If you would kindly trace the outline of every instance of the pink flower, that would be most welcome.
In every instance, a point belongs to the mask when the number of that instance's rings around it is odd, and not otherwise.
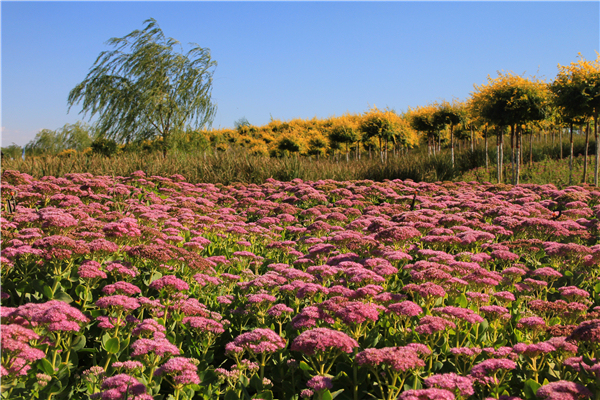
[[[466,398],[474,394],[473,381],[470,377],[465,377],[458,375],[455,373],[447,373],[443,374],[436,374],[429,377],[424,380],[425,386],[451,391],[460,396]]]
[[[173,275],[166,275],[152,282],[149,286],[151,288],[157,290],[167,289],[169,292],[174,291],[185,291],[189,290],[189,285],[184,281],[180,279]]]
[[[273,331],[267,328],[257,328],[252,331],[241,334],[236,337],[233,342],[228,343],[225,348],[227,353],[231,352],[236,353],[241,352],[238,350],[247,350],[253,354],[272,353],[286,347],[286,341]]]
[[[409,347],[388,347],[380,349],[370,348],[360,352],[356,355],[356,360],[359,365],[373,367],[383,364],[395,371],[404,371],[413,370],[425,366],[425,362],[419,358],[417,351]]]
[[[432,311],[438,313],[446,315],[446,316],[471,323],[480,323],[484,321],[484,318],[483,318],[470,309],[466,308],[450,306],[442,307],[433,308]]]
[[[89,319],[80,311],[64,302],[56,300],[52,300],[45,303],[33,305],[31,310],[33,313],[30,317],[32,322],[47,326],[48,330],[53,331],[79,331],[82,324],[89,322]],[[19,315],[21,307],[25,307],[21,306],[15,311],[15,315]]]
[[[114,295],[112,296],[108,296],[101,298],[96,301],[96,305],[100,308],[107,309],[105,308],[113,307],[120,310],[131,311],[136,309],[140,307],[140,304],[138,300],[124,295]]]
[[[541,343],[533,344],[517,343],[513,348],[514,352],[519,354],[523,354],[531,358],[534,358],[542,354],[546,354],[551,352],[556,351],[556,348],[550,344],[545,342],[539,342]]]
[[[197,369],[198,360],[191,358],[175,357],[170,359],[157,369],[154,373],[155,376],[167,375],[171,377],[176,386],[182,387],[183,386],[193,384],[199,384],[201,381],[197,373]]]
[[[535,394],[540,398],[550,400],[585,399],[590,398],[593,396],[592,392],[580,383],[561,380],[560,381],[552,382],[539,388]]]
[[[414,328],[415,332],[422,334],[434,334],[443,331],[448,327],[455,329],[457,324],[441,317],[430,316],[428,315],[421,318],[417,327]]]
[[[347,324],[360,324],[368,320],[371,321],[377,321],[379,317],[379,312],[385,308],[381,306],[373,304],[367,304],[360,302],[348,302],[335,312],[335,316],[341,319]]]
[[[579,324],[567,339],[568,340],[575,340],[583,342],[587,342],[600,343],[600,319],[591,319],[593,320],[584,321]]]
[[[190,327],[196,329],[201,332],[209,332],[215,334],[220,334],[224,332],[224,328],[222,323],[207,318],[201,317],[185,317],[182,321],[183,324],[189,324]]]
[[[497,371],[502,369],[507,370],[512,370],[516,368],[516,363],[509,359],[501,359],[491,358],[483,361],[475,365],[471,370],[471,376],[477,380],[482,382],[487,383],[490,374],[493,374]]]
[[[146,387],[135,378],[126,374],[119,374],[105,379],[101,385],[102,392],[99,393],[102,400],[141,400],[147,397],[140,397],[146,393]]]
[[[117,283],[107,285],[103,287],[102,292],[106,294],[111,294],[115,293],[123,295],[132,295],[141,293],[140,288],[130,283],[122,281],[115,282]]]
[[[157,355],[162,357],[167,354],[174,355],[179,355],[180,351],[176,346],[172,344],[165,338],[149,339],[142,338],[130,345],[132,350],[131,355],[133,357],[153,353]]]
[[[351,353],[353,348],[358,347],[358,343],[343,332],[333,330],[326,328],[316,328],[305,332],[304,332],[294,339],[291,346],[291,350],[300,352],[308,356],[312,356],[317,352],[322,352],[327,350],[336,349],[342,352]]]
[[[491,320],[496,319],[500,319],[507,320],[511,318],[509,310],[505,307],[492,305],[493,306],[484,306],[480,307],[480,311],[484,314]]]
[[[272,317],[279,317],[284,313],[289,314],[293,312],[294,310],[284,304],[274,304],[267,312],[267,314]]]
[[[422,308],[413,302],[409,301],[404,301],[400,303],[390,304],[387,308],[389,312],[393,312],[395,314],[400,316],[400,315],[404,316],[413,317],[423,313]]]
[[[132,331],[132,336],[151,337],[157,338],[156,334],[159,333],[158,337],[165,338],[164,332],[166,332],[166,328],[153,319],[145,319],[137,325]]]
[[[331,379],[332,378],[324,376],[318,375],[313,377],[307,382],[306,386],[317,391],[318,391],[329,389],[333,388],[333,384]]]
[[[527,317],[520,319],[518,323],[517,324],[517,328],[522,329],[538,330],[546,326],[545,320],[541,318],[536,316],[532,316],[534,317]]]
[[[142,363],[138,361],[134,361],[128,360],[129,361],[119,362],[115,362],[110,365],[115,369],[122,368],[129,371],[137,369],[141,371],[144,367]]]
[[[444,389],[430,388],[428,389],[421,389],[415,390],[415,389],[404,391],[398,398],[398,400],[455,400],[455,395],[451,392]]]
[[[89,260],[83,262],[78,269],[78,274],[81,278],[86,279],[93,279],[98,278],[103,279],[107,278],[106,273],[101,270],[101,265],[97,261]]]

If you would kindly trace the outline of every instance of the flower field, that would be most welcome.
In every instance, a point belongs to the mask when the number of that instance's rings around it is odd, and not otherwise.
[[[600,192],[589,186],[574,186],[561,190],[551,185],[497,185],[473,182],[417,183],[410,181],[268,181],[263,184],[190,184],[181,176],[146,176],[141,170],[126,177],[95,176],[85,173],[37,179],[8,169],[2,175],[1,370],[2,398],[11,399],[276,399],[368,399],[439,400],[492,398],[556,400],[600,398],[600,247],[599,243]]]

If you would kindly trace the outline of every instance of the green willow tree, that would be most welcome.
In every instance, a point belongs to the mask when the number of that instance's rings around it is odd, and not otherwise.
[[[101,135],[122,142],[128,142],[159,137],[163,142],[163,154],[166,155],[171,136],[184,130],[187,124],[194,124],[196,129],[211,124],[216,112],[216,105],[211,101],[212,79],[216,62],[211,59],[210,50],[193,43],[191,49],[185,54],[179,42],[171,38],[166,38],[155,20],[147,19],[143,30],[136,30],[122,38],[112,38],[106,43],[116,49],[109,51],[102,51],[84,81],[80,83],[69,93],[68,100],[69,110],[75,104],[83,102],[81,114],[99,115],[98,125]]]

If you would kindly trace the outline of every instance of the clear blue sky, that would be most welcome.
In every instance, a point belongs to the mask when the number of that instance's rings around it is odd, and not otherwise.
[[[322,118],[345,113],[363,113],[371,106],[392,108],[398,111],[444,99],[467,99],[475,84],[484,83],[488,75],[496,76],[498,70],[542,76],[551,81],[556,76],[557,65],[576,61],[578,51],[587,59],[595,59],[600,46],[600,2],[217,2],[19,2],[1,1],[2,146],[27,144],[42,128],[55,129],[84,118],[75,107],[67,115],[67,97],[70,90],[83,80],[101,51],[112,49],[104,44],[110,37],[122,37],[136,29],[142,29],[147,18],[155,18],[166,35],[184,43],[195,42],[209,48],[218,65],[214,75],[213,98],[219,106],[213,127],[232,127],[238,118],[245,117],[254,125],[265,125],[272,117],[280,120]]]

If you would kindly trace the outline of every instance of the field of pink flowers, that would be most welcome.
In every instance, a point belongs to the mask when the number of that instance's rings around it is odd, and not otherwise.
[[[556,400],[600,398],[600,248],[599,244],[600,192],[575,186],[560,190],[551,185],[512,186],[474,183],[417,183],[410,181],[268,181],[261,185],[188,184],[182,176],[160,177],[137,172],[126,178],[75,174],[38,180],[9,169],[2,174],[1,369],[2,398],[96,399],[367,399],[438,400],[494,398]]]

